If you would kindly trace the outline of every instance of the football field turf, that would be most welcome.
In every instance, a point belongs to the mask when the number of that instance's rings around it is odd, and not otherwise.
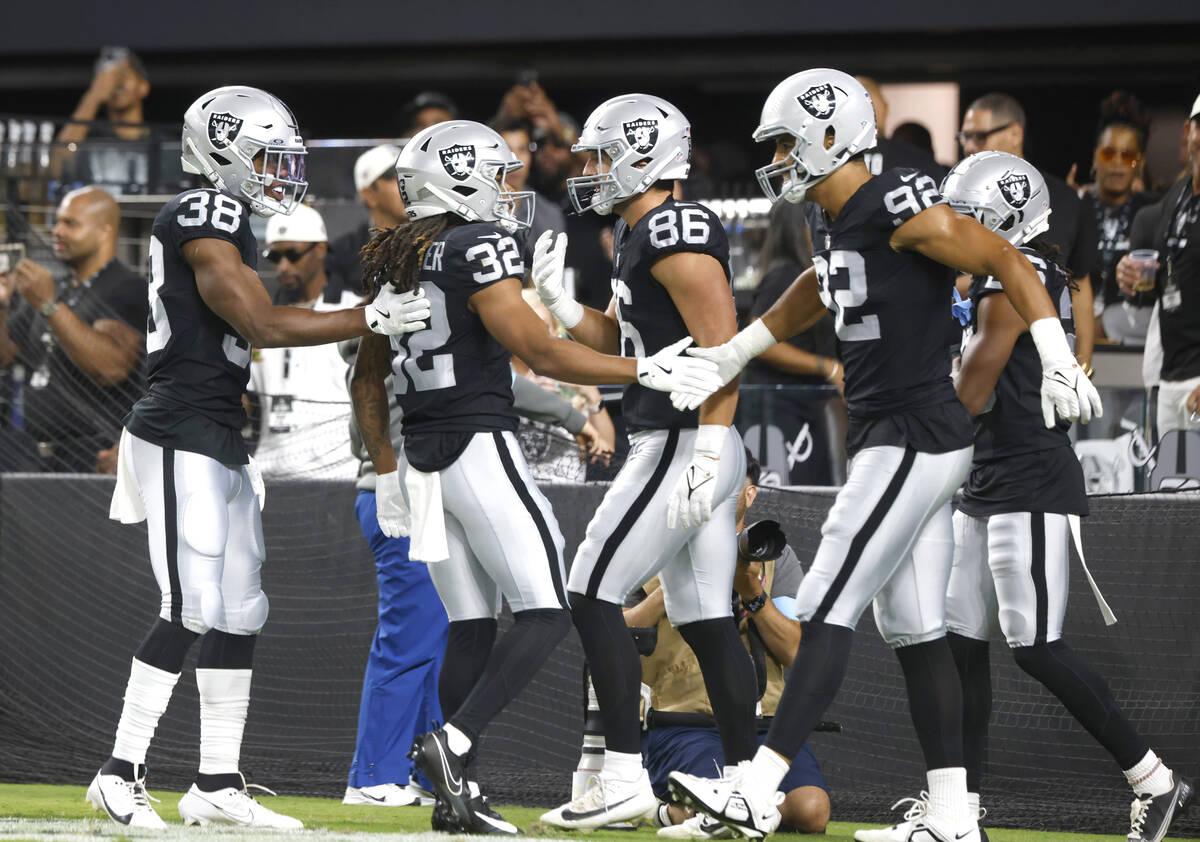
[[[429,830],[430,807],[385,808],[368,806],[343,806],[338,799],[302,798],[263,796],[263,803],[275,810],[302,819],[307,829],[295,832],[251,831],[235,828],[184,828],[175,809],[181,793],[150,791],[161,802],[153,805],[168,824],[167,831],[139,831],[121,827],[90,808],[85,802],[85,787],[69,786],[0,784],[0,840],[62,840],[116,840],[120,839],[217,840],[224,842],[245,839],[335,840],[381,842],[422,838],[422,842],[452,838]],[[537,820],[544,808],[498,807],[500,813],[526,831],[527,837],[567,839],[575,838],[591,842],[647,842],[655,838],[655,829],[645,825],[637,831],[568,832],[540,825]],[[1123,837],[1001,829],[988,829],[991,842],[1113,842]],[[832,822],[824,838],[828,842],[853,842],[853,831],[863,824]],[[777,838],[786,839],[822,838],[788,835]]]

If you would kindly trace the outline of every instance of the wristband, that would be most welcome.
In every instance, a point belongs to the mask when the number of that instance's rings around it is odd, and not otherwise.
[[[569,330],[577,325],[584,318],[584,308],[580,303],[564,294],[563,296],[546,306],[565,329]]]
[[[760,318],[752,323],[733,337],[730,342],[737,350],[743,364],[754,358],[775,345],[779,342]]]
[[[1049,361],[1061,363],[1077,364],[1074,357],[1059,319],[1048,317],[1033,321],[1028,328],[1044,368]]]
[[[729,431],[729,427],[716,424],[700,424],[698,428],[693,450],[695,454],[705,456],[715,460],[719,460],[724,443]]]

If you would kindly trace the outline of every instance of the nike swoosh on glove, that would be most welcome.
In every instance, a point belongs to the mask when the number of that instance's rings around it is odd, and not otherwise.
[[[564,285],[565,255],[568,241],[566,232],[555,235],[550,229],[540,235],[535,244],[531,268],[531,279],[542,302],[567,330],[574,327],[582,320],[584,313],[583,306],[566,294]]]
[[[667,518],[667,528],[700,526],[712,517],[712,504],[717,482],[721,449],[730,428],[722,425],[699,425],[691,461],[677,480],[668,501]]]
[[[1101,417],[1103,413],[1102,403],[1097,390],[1074,360],[1068,362],[1064,360],[1044,368],[1041,386],[1041,402],[1044,421],[1048,429],[1056,424],[1055,413],[1069,421],[1077,420],[1086,425],[1094,417]]]
[[[389,284],[384,284],[377,296],[364,310],[366,323],[373,332],[388,335],[404,334],[426,329],[431,312],[429,300],[420,288],[413,292],[399,293]]]
[[[698,399],[697,405],[725,384],[719,380],[717,365],[709,360],[682,356],[681,352],[694,341],[688,336],[664,348],[652,356],[637,359],[637,379],[639,384],[658,391],[684,394]]]
[[[1043,417],[1047,429],[1055,425],[1055,413],[1067,420],[1088,424],[1093,417],[1102,417],[1103,409],[1099,394],[1081,369],[1068,344],[1059,319],[1046,317],[1034,321],[1028,328],[1042,363],[1043,375],[1040,388]]]
[[[410,530],[410,514],[402,491],[399,471],[398,470],[378,475],[376,491],[377,518],[381,531],[389,537],[396,538],[409,536]]]

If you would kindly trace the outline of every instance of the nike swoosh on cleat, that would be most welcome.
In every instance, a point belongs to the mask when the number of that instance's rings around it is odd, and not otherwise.
[[[960,840],[970,835],[972,831],[968,831],[955,835],[955,840]]]
[[[386,796],[378,797],[374,796],[370,794],[360,790],[359,795],[377,803],[384,803],[386,800]]]
[[[463,781],[452,776],[446,755],[446,751],[443,747],[440,740],[435,737],[433,741],[437,747],[445,778],[449,784],[453,787],[452,794],[460,797],[463,793]]]
[[[603,807],[578,813],[565,809],[561,813],[562,818],[569,821],[574,821],[587,819],[610,811],[632,800],[638,796],[635,794],[615,803],[607,804]]]
[[[493,818],[483,813],[475,813],[475,818],[484,822],[501,831],[515,835],[519,833],[518,828],[507,821],[499,820]]]
[[[112,819],[122,824],[128,825],[132,818],[132,813],[127,814],[122,816],[114,811],[109,805],[102,789],[97,785],[97,791],[99,792],[101,800],[105,810]]]

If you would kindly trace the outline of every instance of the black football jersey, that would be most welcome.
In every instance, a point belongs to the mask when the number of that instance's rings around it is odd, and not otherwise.
[[[1068,435],[1070,423],[1060,419],[1054,428],[1045,428],[1040,399],[1042,365],[1031,335],[1025,331],[1017,340],[985,411],[976,418],[974,462],[964,490],[963,510],[978,515],[1017,511],[1048,512],[1087,514],[1082,471],[1072,449]],[[1020,249],[1032,263],[1057,310],[1065,332],[1073,341],[1074,327],[1068,278],[1061,268],[1029,248]],[[1001,284],[993,277],[973,277],[968,295],[972,303],[970,324],[964,332],[964,349],[977,328],[980,303],[989,295],[1004,293]]]
[[[186,242],[202,238],[226,240],[238,248],[244,265],[257,270],[257,242],[251,230],[248,208],[235,198],[214,189],[196,189],[178,195],[161,210],[153,223],[149,253],[151,277],[147,331],[148,394],[133,407],[125,423],[133,434],[162,446],[202,453],[227,464],[244,464],[248,459],[240,431],[246,422],[241,400],[250,376],[251,345],[203,302],[192,267],[186,261],[181,250]]]
[[[719,262],[730,280],[728,239],[723,225],[712,211],[698,203],[678,201],[671,197],[647,213],[630,229],[622,219],[614,227],[614,258],[611,284],[620,332],[621,355],[625,357],[646,357],[690,334],[667,289],[652,276],[652,269],[660,259],[678,252],[693,252],[710,255]],[[632,383],[625,390],[622,403],[622,416],[630,431],[694,427],[698,425],[699,411],[680,412],[673,407],[668,394]]]
[[[473,294],[505,278],[523,278],[525,271],[517,239],[490,222],[457,225],[442,233],[426,250],[419,281],[431,304],[430,326],[427,330],[391,337],[397,401],[404,414],[403,425],[406,453],[419,470],[439,470],[458,456],[452,445],[447,452],[447,433],[464,447],[470,436],[454,435],[497,430],[516,431],[519,420],[513,408],[511,354],[487,330],[480,316],[469,309],[468,302]]]
[[[923,452],[948,452],[971,444],[971,420],[956,396],[950,376],[950,358],[944,325],[953,287],[953,270],[916,252],[897,252],[888,244],[895,229],[918,213],[944,201],[933,179],[915,169],[890,169],[864,183],[848,200],[834,221],[815,203],[807,205],[820,297],[834,317],[839,358],[843,361],[849,424],[847,447],[851,454],[864,447],[883,445],[909,446]]]

